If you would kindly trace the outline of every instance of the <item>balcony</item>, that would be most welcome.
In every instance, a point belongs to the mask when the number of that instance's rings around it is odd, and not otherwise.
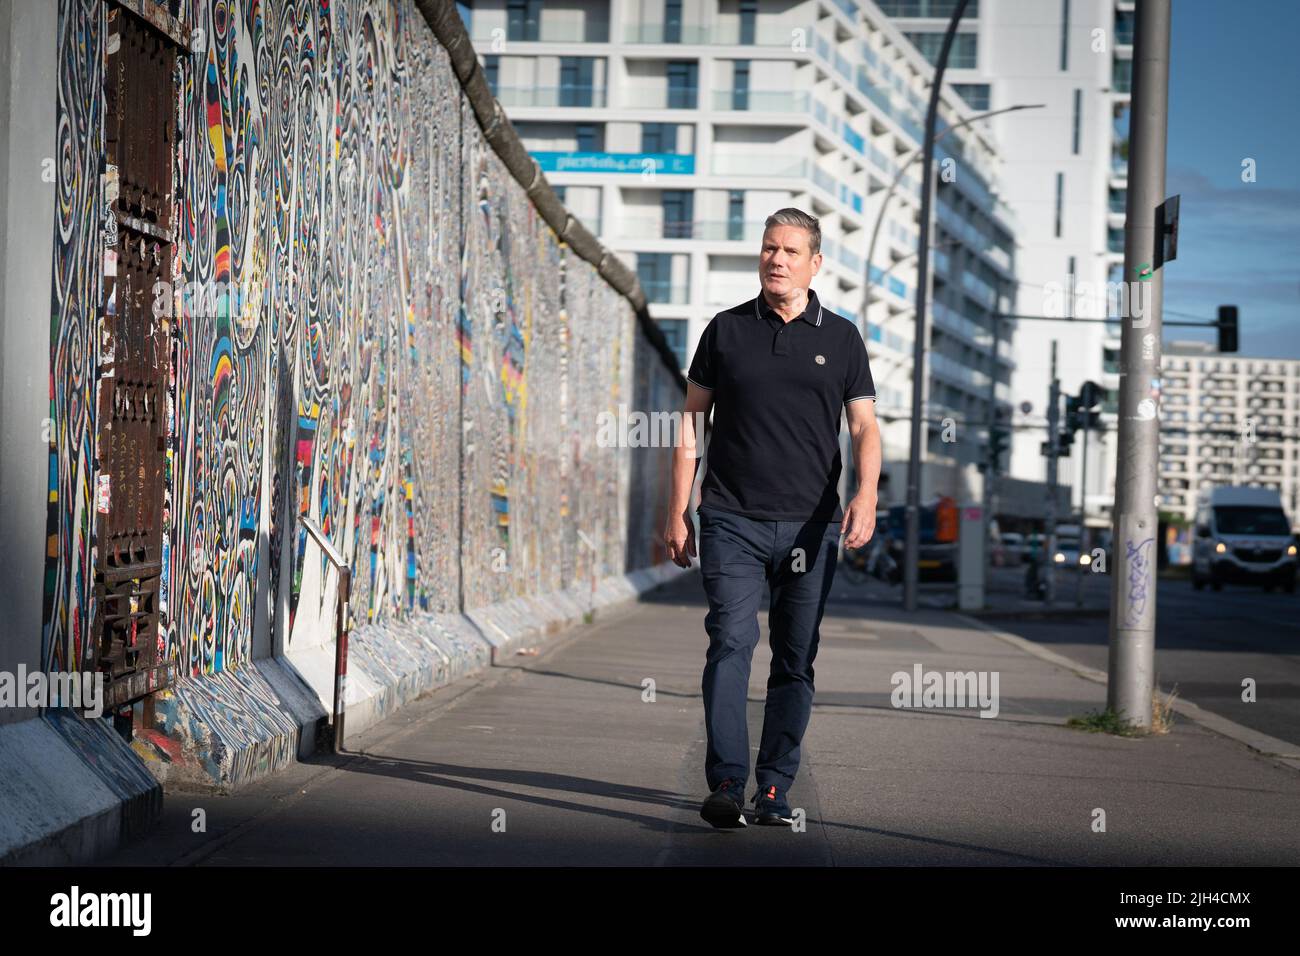
[[[578,107],[601,108],[606,106],[607,90],[603,87],[575,85],[559,86],[519,86],[497,87],[496,96],[504,108],[549,107]]]
[[[783,163],[772,156],[738,155],[723,155],[713,155],[710,169],[713,175],[778,178],[804,177],[808,164],[806,160],[788,159]]]
[[[624,43],[635,44],[688,44],[700,45],[718,42],[716,28],[707,24],[691,24],[681,23],[675,24],[635,23],[625,27],[623,37]]]
[[[678,305],[687,303],[689,296],[689,286],[685,284],[675,284],[670,280],[652,280],[640,279],[641,285],[648,302],[655,304],[667,304]]]
[[[781,91],[724,89],[714,91],[712,108],[721,111],[733,110],[738,111],[805,114],[809,111],[810,95],[808,91]]]
[[[553,43],[605,43],[609,41],[609,24],[605,22],[578,23],[543,20],[540,24],[535,21],[503,25],[481,24],[476,17],[473,25],[472,40],[476,43],[492,43],[500,36],[509,44],[530,42]]]
[[[698,88],[694,86],[669,86],[651,89],[626,88],[623,95],[624,107],[630,109],[697,109],[699,105]]]

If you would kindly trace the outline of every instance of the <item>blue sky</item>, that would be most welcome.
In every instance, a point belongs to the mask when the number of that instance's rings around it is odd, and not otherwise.
[[[1180,319],[1172,311],[1212,319],[1219,304],[1235,303],[1240,307],[1241,355],[1300,358],[1300,138],[1300,3],[1295,0],[1174,0],[1166,193],[1182,195],[1178,259],[1165,267],[1165,318]],[[1197,330],[1170,328],[1164,339],[1214,338]],[[1242,160],[1256,160],[1256,182],[1242,182]]]

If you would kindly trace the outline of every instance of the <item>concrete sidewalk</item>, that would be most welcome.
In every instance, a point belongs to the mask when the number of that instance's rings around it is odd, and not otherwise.
[[[1183,718],[1169,735],[1138,740],[1084,733],[1064,726],[1066,718],[1104,707],[1104,687],[941,610],[909,615],[871,602],[840,580],[823,624],[814,711],[790,804],[807,812],[806,833],[775,827],[716,832],[702,821],[704,735],[700,692],[705,607],[699,576],[690,574],[647,596],[619,616],[579,628],[532,656],[523,656],[426,696],[352,740],[353,755],[313,759],[231,796],[167,794],[163,827],[104,863],[404,865],[1213,865],[1293,864],[1300,856],[1300,773]],[[891,703],[892,673],[926,671],[998,672],[1001,713],[989,720],[973,710],[897,710]],[[757,749],[769,655],[765,639],[755,654],[750,700],[751,744]],[[192,811],[205,811],[209,832],[191,833]],[[1106,832],[1093,830],[1098,808],[1105,813]],[[644,700],[645,681],[654,680],[655,701]]]

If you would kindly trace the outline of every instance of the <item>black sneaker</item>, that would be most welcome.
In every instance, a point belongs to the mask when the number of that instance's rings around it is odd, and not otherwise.
[[[743,813],[744,795],[744,782],[733,778],[726,778],[701,805],[700,816],[716,828],[743,828],[749,824]]]
[[[784,792],[774,785],[769,785],[755,794],[754,801],[756,821],[759,825],[776,826],[788,826],[793,824],[792,811],[785,799]]]

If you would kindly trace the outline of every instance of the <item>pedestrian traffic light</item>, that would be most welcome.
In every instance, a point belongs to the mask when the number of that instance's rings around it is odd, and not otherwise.
[[[1238,308],[1234,305],[1223,305],[1218,308],[1217,328],[1218,332],[1218,351],[1228,353],[1234,353],[1238,351]]]

